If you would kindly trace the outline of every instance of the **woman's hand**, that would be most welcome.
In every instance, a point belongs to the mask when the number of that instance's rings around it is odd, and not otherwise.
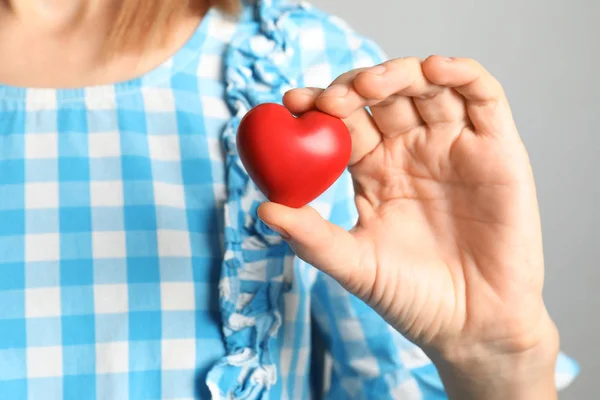
[[[296,210],[269,202],[259,210],[262,220],[285,234],[297,255],[336,279],[347,289],[364,300],[398,330],[423,348],[436,363],[449,394],[464,399],[549,399],[555,396],[553,376],[559,338],[542,299],[544,261],[539,214],[532,170],[501,85],[474,60],[431,57],[423,62],[415,58],[397,59],[369,69],[351,71],[339,77],[327,90],[306,88],[290,91],[283,102],[296,115],[316,107],[345,121],[352,135],[353,149],[349,168],[354,182],[359,221],[351,233],[329,223],[308,207]]]

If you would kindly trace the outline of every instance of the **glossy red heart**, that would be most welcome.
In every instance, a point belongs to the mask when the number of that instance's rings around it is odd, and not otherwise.
[[[266,103],[251,109],[242,120],[237,133],[237,145],[239,156],[251,179],[270,201],[296,208],[306,205],[327,190],[341,175],[349,162],[351,151],[351,139],[348,129],[342,120],[319,111],[310,111],[296,118],[284,107],[278,104]]]

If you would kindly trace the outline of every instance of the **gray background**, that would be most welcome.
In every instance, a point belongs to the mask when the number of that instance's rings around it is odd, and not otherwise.
[[[572,386],[560,394],[560,398],[567,400],[600,399],[600,348],[598,332],[600,328],[600,269],[598,265],[600,250],[598,227],[600,223],[600,166],[598,159],[600,144],[600,21],[600,1],[596,0],[411,0],[371,0],[367,1],[313,0],[313,4],[346,20],[358,31],[376,40],[390,57],[415,56],[424,57],[433,54],[476,58],[499,79],[508,93],[521,134],[529,150],[537,181],[543,224],[547,273],[545,294],[548,307],[560,330],[563,350],[577,359],[582,367],[582,373]]]

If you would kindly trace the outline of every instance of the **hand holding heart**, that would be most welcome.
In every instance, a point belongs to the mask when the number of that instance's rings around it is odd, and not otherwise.
[[[524,371],[545,376],[553,369],[558,336],[542,300],[543,260],[540,222],[533,176],[526,151],[515,126],[508,102],[499,83],[474,60],[431,57],[424,61],[411,58],[393,60],[372,68],[351,71],[341,76],[326,90],[307,88],[294,90],[286,94],[283,104],[296,115],[315,108],[343,120],[351,133],[352,145],[349,167],[354,182],[356,203],[360,217],[356,227],[348,232],[324,220],[310,207],[295,209],[272,203],[263,204],[259,211],[261,218],[285,236],[297,255],[331,276],[370,305],[398,330],[424,348],[439,366],[447,361],[465,371],[487,357],[497,361],[477,372],[492,372],[504,358],[518,356]]]

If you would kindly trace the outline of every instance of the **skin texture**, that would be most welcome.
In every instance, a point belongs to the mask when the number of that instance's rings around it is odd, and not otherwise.
[[[294,210],[269,202],[258,210],[263,220],[284,234],[298,255],[333,277],[373,307],[397,329],[422,346],[436,364],[452,399],[554,399],[553,371],[558,347],[558,335],[542,301],[543,268],[542,245],[534,182],[527,154],[520,140],[501,86],[476,61],[433,57],[424,62],[416,59],[391,60],[378,69],[352,71],[338,78],[326,93],[317,88],[296,89],[285,96],[285,105],[297,115],[315,107],[345,120],[353,135],[353,150],[350,170],[353,176],[360,221],[350,233],[326,222],[311,208]],[[178,49],[192,33],[202,18],[192,13],[181,18],[166,46],[148,46],[146,53],[124,54],[108,61],[102,57],[103,44],[115,14],[114,1],[61,0],[0,0],[0,83],[30,87],[67,87],[88,86],[130,79],[152,69]],[[371,106],[372,118],[363,107]]]
[[[185,43],[196,29],[202,18],[198,4],[184,11],[172,32],[165,32],[166,43],[149,43],[143,51],[127,51],[115,57],[107,57],[104,45],[118,13],[119,0],[0,0],[0,82],[13,86],[28,87],[72,88],[108,84],[137,77],[151,70],[167,59]]]
[[[365,301],[399,331],[424,348],[436,364],[452,397],[463,399],[550,399],[556,395],[552,377],[558,344],[558,335],[542,300],[544,266],[540,222],[534,180],[528,156],[516,128],[502,86],[475,60],[431,57],[424,61],[413,58],[392,60],[370,69],[351,71],[339,77],[326,91],[314,88],[293,90],[284,97],[285,105],[296,115],[315,107],[345,120],[353,137],[353,152],[349,168],[353,178],[360,220],[351,233],[329,223],[308,207],[296,210],[272,203],[264,204],[259,211],[263,220],[284,234],[299,256],[339,281],[345,287]],[[364,109],[370,106],[373,117]]]

